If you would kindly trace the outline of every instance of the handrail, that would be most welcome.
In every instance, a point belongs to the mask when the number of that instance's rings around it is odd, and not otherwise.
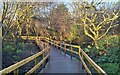
[[[20,67],[26,64],[35,59],[41,55],[44,55],[43,59],[38,63],[35,63],[35,66],[24,75],[27,75],[34,72],[38,67],[39,69],[39,66],[45,63],[46,59],[48,59],[50,56],[50,46],[48,46],[41,51],[25,59],[21,60],[21,61],[6,68],[0,71],[0,74],[4,75],[9,73],[13,71],[14,71],[14,73],[18,73],[18,70]],[[46,56],[45,53],[45,52],[48,52]],[[37,61],[36,59],[35,62]],[[16,71],[17,71],[17,72],[16,72]]]
[[[64,43],[64,47],[60,46],[63,44],[60,42],[56,41],[49,38],[43,37],[37,37],[40,38],[44,38],[48,43],[52,44],[58,48],[59,47],[61,47],[59,48],[64,50],[64,52],[68,51],[72,53],[70,54],[75,53],[73,54],[78,54],[80,61],[81,59],[82,64],[86,70],[89,75],[93,75],[92,74],[89,68],[88,64],[85,63],[84,59],[87,59],[88,63],[97,71],[97,73],[104,75],[107,75],[107,73],[99,66],[84,52],[80,47],[81,46],[76,45],[72,45]],[[80,50],[78,52],[73,50],[72,49],[73,48],[77,48]],[[71,49],[67,49],[66,46],[70,46],[71,48]],[[35,38],[33,35],[31,38]],[[24,36],[24,38],[25,38],[25,37]],[[59,44],[60,44],[61,45],[59,45]],[[72,56],[71,55],[71,57],[72,57]]]
[[[88,61],[95,69],[98,73],[102,73],[106,74],[104,70],[101,70],[103,69],[99,67],[88,55],[81,49],[82,55],[84,55],[84,56]]]
[[[57,42],[57,44],[55,43],[51,43],[50,41],[52,40],[50,39],[48,40],[48,38],[47,38],[48,42],[50,43],[55,45],[56,46],[61,48],[65,50],[65,49],[70,52],[73,53],[78,54],[79,57],[82,62],[82,64],[85,68],[88,74],[91,75],[92,75],[92,74],[89,68],[85,62],[83,58],[84,56],[86,58],[89,64],[93,66],[93,67],[97,72],[97,73],[105,75],[107,75],[107,73],[99,66],[84,52],[80,47],[81,46],[76,45],[64,44],[64,46],[68,46],[76,48],[80,49],[79,50],[79,52],[78,52],[71,50],[68,49],[61,46],[62,45],[58,46],[60,45],[57,45],[62,43],[58,43],[57,41],[54,42]],[[55,41],[53,40],[52,41]],[[82,55],[82,56],[81,57],[81,55]]]

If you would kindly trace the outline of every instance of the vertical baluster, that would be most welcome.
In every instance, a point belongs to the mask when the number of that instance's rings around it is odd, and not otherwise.
[[[57,47],[57,43],[55,41],[55,47]]]
[[[58,42],[56,42],[56,47],[58,50]]]
[[[53,46],[53,43],[51,39],[50,44],[51,42],[51,46]]]
[[[57,49],[57,42],[55,42],[56,46]]]
[[[58,50],[58,42],[56,42],[56,47]]]
[[[36,57],[34,60],[35,66],[36,66],[38,62]],[[37,75],[37,70],[35,70],[35,75]]]
[[[82,52],[81,55],[82,53],[82,58],[84,62],[84,56]],[[82,64],[82,69],[85,69],[83,65]]]
[[[49,37],[49,45],[51,45],[51,39]]]
[[[44,45],[43,43],[44,47],[43,48],[45,49],[45,42]]]
[[[59,47],[59,43],[57,41],[57,50]]]
[[[5,73],[0,73],[0,75],[8,75]]]
[[[82,55],[79,53],[81,52],[81,48],[79,46],[78,48],[79,50],[78,55]],[[80,60],[80,59],[79,58],[79,60]]]
[[[42,55],[42,56],[44,60],[45,54],[45,53],[44,51]],[[45,68],[45,60],[43,63],[43,68]],[[43,45],[43,49],[45,49],[45,42]]]
[[[60,43],[60,52],[62,49],[62,43]]]
[[[15,71],[14,69],[14,75],[19,75],[18,70],[17,68]]]
[[[71,60],[72,58],[72,53],[73,47],[71,45]]]
[[[43,63],[43,68],[45,68],[45,60]],[[45,56],[45,55],[44,51],[43,54],[43,60]]]
[[[55,48],[55,41],[53,41],[54,45]]]
[[[81,50],[79,46],[79,52],[78,53],[79,55],[81,51],[80,50]]]
[[[66,56],[66,44],[64,44],[64,52]]]
[[[50,52],[50,47],[48,50],[48,55]],[[50,55],[48,58],[48,62],[50,59]]]

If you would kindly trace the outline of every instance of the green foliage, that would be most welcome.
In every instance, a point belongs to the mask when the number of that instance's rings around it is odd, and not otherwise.
[[[90,51],[91,46],[89,44],[86,49],[85,47],[85,52],[89,53]]]
[[[23,53],[23,51],[18,49],[17,48],[16,53],[19,54]]]
[[[119,56],[120,58],[120,49],[119,44],[120,44],[119,40],[120,36],[115,36],[117,37],[112,37],[110,38],[109,36],[108,41],[109,45],[108,45],[107,49],[109,57],[112,62],[119,63],[120,61]]]
[[[105,71],[106,72],[111,75],[115,75],[113,74],[119,75],[120,73],[120,69],[117,67],[120,67],[120,44],[119,39],[120,41],[120,36],[106,36],[106,38],[102,38],[102,39],[98,41],[98,45],[99,49],[95,49],[97,48],[93,46],[92,47],[89,45],[85,48],[84,49],[85,52],[88,53],[91,58],[98,64],[100,64],[100,65]],[[116,74],[117,73],[119,74]]]
[[[95,59],[95,62],[98,63],[110,63],[112,61],[108,58],[110,57],[106,55],[104,55],[100,56],[100,57]]]
[[[24,50],[25,50],[26,44],[25,45],[22,41],[22,43],[18,43],[17,45],[17,49]]]
[[[15,47],[14,49],[13,45],[9,44],[3,48],[3,52],[6,53],[10,54],[10,55],[15,53]]]
[[[100,64],[101,68],[102,66],[103,68],[106,72],[107,74],[112,75],[119,75],[120,74],[119,70],[120,72],[120,70],[117,64],[111,63],[103,63],[105,64]]]
[[[87,53],[91,51],[87,48],[85,48],[85,52]]]
[[[119,48],[120,42],[119,43],[120,36],[110,36],[108,37],[107,35],[107,37],[99,41],[99,48],[100,50],[107,51],[106,53],[100,56],[98,57],[100,58],[96,58],[95,61],[95,62],[100,63],[101,63],[101,65],[104,69],[105,71],[111,75],[115,75],[113,74],[119,75],[120,74],[120,69],[118,68],[120,65],[120,58],[119,60],[120,56],[120,46]],[[115,74],[118,73],[119,73],[119,74]],[[105,64],[102,64],[103,63]]]
[[[105,45],[103,44],[107,41],[105,40],[99,40],[98,43],[99,50],[105,50]]]
[[[17,61],[21,60],[21,55],[25,49],[26,45],[24,43],[18,42],[17,47],[16,45],[16,49],[14,46],[12,42],[8,42],[10,43],[7,43],[6,47],[5,45],[3,49],[3,54],[5,57],[6,58],[10,58],[12,60],[13,58],[16,62]]]

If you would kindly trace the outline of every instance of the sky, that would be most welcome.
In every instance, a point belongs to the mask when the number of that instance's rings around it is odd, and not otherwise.
[[[92,0],[0,0],[0,12],[1,12],[3,4],[1,3],[7,1],[14,2],[18,1],[23,2],[27,2],[25,1],[31,2],[35,1],[36,2],[52,2],[50,1],[55,2],[62,2],[66,3],[71,2],[77,2],[86,1],[91,2]],[[120,0],[103,0],[101,1],[103,2],[116,2],[120,1]],[[95,0],[93,1],[100,1],[102,0]]]
[[[0,2],[3,2],[4,1],[5,2],[5,1],[12,1],[12,2],[15,2],[16,1],[24,2],[24,1],[32,2],[32,1],[35,1],[35,2],[51,2],[52,1],[52,2],[80,2],[80,1],[88,1],[91,2],[92,0],[0,0]],[[119,0],[102,0],[103,2],[115,2]],[[94,1],[100,1],[100,0],[94,0]],[[119,1],[120,1],[120,0]]]

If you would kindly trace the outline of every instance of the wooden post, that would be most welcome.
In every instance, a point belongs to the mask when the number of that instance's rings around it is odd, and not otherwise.
[[[66,45],[64,43],[64,52],[66,56]]]
[[[59,43],[57,41],[57,50],[59,47]]]
[[[78,46],[79,50],[78,55],[82,55],[79,53],[81,52],[81,48],[79,47]],[[79,58],[79,60],[80,60],[80,59]]]
[[[62,43],[60,43],[60,50],[62,53]]]
[[[51,39],[50,44],[51,42],[51,46],[53,46],[53,43]]]
[[[45,68],[45,62],[43,62],[43,68]],[[45,57],[45,53],[43,53],[43,60]]]
[[[44,50],[45,48],[45,42],[44,44]]]
[[[38,62],[37,63],[37,58],[34,59],[35,66],[36,66]],[[35,70],[35,75],[37,75],[37,70]]]
[[[90,64],[87,60],[86,64],[89,69],[90,69]]]
[[[14,75],[18,75],[18,69],[17,69],[15,70],[14,71]]]
[[[82,58],[84,62],[84,56],[82,52]],[[83,65],[82,63],[82,69],[85,69]]]
[[[53,41],[54,43],[54,48],[55,46],[55,41]]]
[[[50,55],[48,58],[48,63],[50,59]],[[50,49],[48,49],[48,53],[50,53]]]
[[[49,46],[52,46],[51,41],[51,39],[49,39]]]
[[[72,58],[72,53],[73,47],[71,45],[71,60]]]

